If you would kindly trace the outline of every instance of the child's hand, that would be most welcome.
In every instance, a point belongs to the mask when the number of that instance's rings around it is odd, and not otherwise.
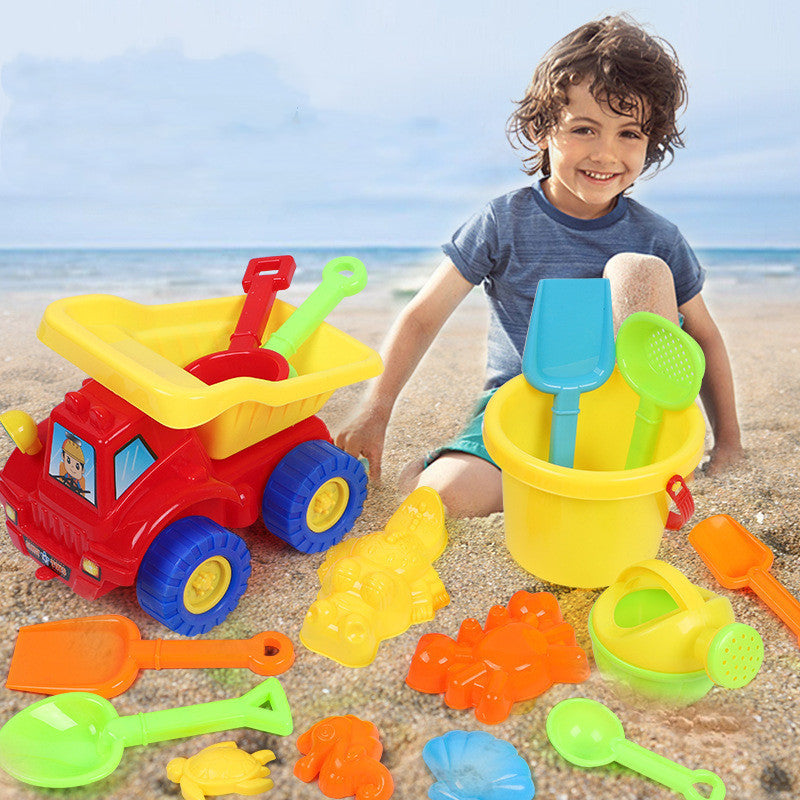
[[[369,479],[378,485],[381,478],[381,464],[388,419],[371,407],[366,407],[344,425],[335,438],[335,445],[357,458],[364,456],[369,462]]]
[[[709,461],[703,466],[703,472],[708,476],[716,476],[736,466],[746,458],[746,453],[740,444],[735,444],[729,445],[721,443],[714,446],[710,452],[710,456]]]

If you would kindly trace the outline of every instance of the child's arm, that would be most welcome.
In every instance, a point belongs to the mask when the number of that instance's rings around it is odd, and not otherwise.
[[[700,345],[705,355],[706,367],[700,395],[714,435],[714,443],[707,472],[711,474],[734,464],[744,457],[735,403],[733,378],[729,359],[725,345],[719,330],[708,310],[701,295],[697,294],[678,309],[684,316],[684,328]]]
[[[445,258],[440,264],[417,295],[413,298],[393,323],[382,348],[384,371],[371,385],[359,409],[338,433],[335,440],[337,445],[356,457],[365,456],[370,464],[370,479],[380,480],[381,462],[386,430],[396,399],[444,323],[473,287],[458,271],[450,259]]]

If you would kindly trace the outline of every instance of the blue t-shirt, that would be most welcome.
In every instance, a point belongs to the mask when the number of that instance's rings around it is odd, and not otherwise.
[[[600,278],[608,258],[620,252],[634,252],[658,256],[668,264],[673,274],[678,306],[683,305],[702,290],[705,274],[694,253],[676,226],[633,200],[620,195],[614,209],[600,218],[586,220],[572,217],[558,210],[546,199],[538,182],[532,186],[516,190],[493,200],[457,230],[443,249],[465,279],[476,285],[483,285],[490,304],[486,388],[495,388],[521,372],[521,359],[538,281],[544,278]]]

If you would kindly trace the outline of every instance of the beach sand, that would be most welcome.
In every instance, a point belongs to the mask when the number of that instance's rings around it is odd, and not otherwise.
[[[315,785],[304,785],[293,776],[297,736],[323,717],[351,713],[376,724],[384,747],[383,762],[394,776],[396,800],[423,800],[433,780],[420,755],[425,742],[452,729],[485,730],[512,743],[532,768],[539,798],[547,800],[595,799],[658,800],[676,797],[671,791],[614,765],[583,772],[562,761],[546,740],[545,717],[556,701],[584,695],[605,702],[620,716],[628,738],[687,767],[710,769],[724,778],[730,800],[770,800],[800,797],[800,652],[796,638],[752,593],[721,590],[686,539],[690,526],[664,536],[659,556],[680,568],[690,580],[730,598],[738,620],[758,628],[767,650],[762,671],[748,687],[734,692],[716,688],[696,705],[678,710],[621,697],[593,668],[590,680],[580,685],[557,685],[537,699],[516,705],[507,721],[491,727],[479,724],[471,711],[449,710],[439,696],[416,693],[402,682],[420,635],[438,630],[454,636],[462,619],[473,616],[483,622],[491,605],[504,604],[517,589],[553,591],[582,646],[588,649],[587,615],[599,592],[547,585],[519,568],[504,547],[503,516],[448,522],[449,545],[435,565],[452,599],[432,620],[382,644],[375,662],[362,669],[348,669],[303,648],[297,637],[305,612],[319,590],[315,571],[324,556],[299,554],[256,526],[246,534],[254,562],[249,588],[236,611],[205,638],[245,638],[265,629],[281,630],[296,643],[297,661],[281,679],[293,709],[295,734],[284,738],[244,730],[129,749],[116,773],[99,783],[66,791],[34,789],[0,773],[0,797],[12,800],[37,797],[174,799],[180,795],[163,770],[171,757],[192,755],[211,743],[235,738],[244,749],[273,749],[271,800],[323,797]],[[716,513],[731,514],[775,551],[774,575],[800,598],[800,416],[800,327],[797,323],[800,289],[792,282],[710,285],[705,295],[726,340],[734,368],[747,462],[721,477],[697,476],[692,488],[697,505],[694,523]],[[482,383],[486,313],[481,296],[475,292],[449,322],[400,398],[387,438],[382,486],[372,488],[352,536],[380,529],[402,500],[394,485],[405,461],[444,441],[458,429]],[[13,548],[3,530],[0,534],[0,664],[9,664],[18,626],[49,620],[105,613],[128,614],[147,638],[176,637],[137,608],[134,589],[120,589],[94,602],[83,601],[57,581],[41,583],[34,579],[34,563]],[[35,331],[46,300],[42,296],[7,296],[0,322],[0,407],[24,409],[40,420],[81,380],[80,372],[35,340]],[[259,679],[246,670],[145,671],[129,691],[112,702],[122,715],[235,696],[255,686]],[[358,309],[338,310],[330,320],[376,348],[404,299],[376,289]],[[362,390],[356,385],[337,392],[320,414],[334,431],[353,409]],[[3,722],[37,697],[1,689],[0,718]],[[8,437],[2,437],[0,457],[4,461],[12,449]]]

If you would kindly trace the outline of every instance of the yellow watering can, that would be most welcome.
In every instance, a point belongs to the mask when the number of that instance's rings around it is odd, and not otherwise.
[[[648,559],[625,569],[597,600],[590,615],[589,624],[595,658],[601,672],[625,683],[635,690],[663,699],[693,702],[703,696],[714,684],[729,688],[739,688],[750,682],[759,671],[763,658],[763,643],[757,631],[748,625],[737,623],[729,600],[693,584],[676,568],[660,560]]]

